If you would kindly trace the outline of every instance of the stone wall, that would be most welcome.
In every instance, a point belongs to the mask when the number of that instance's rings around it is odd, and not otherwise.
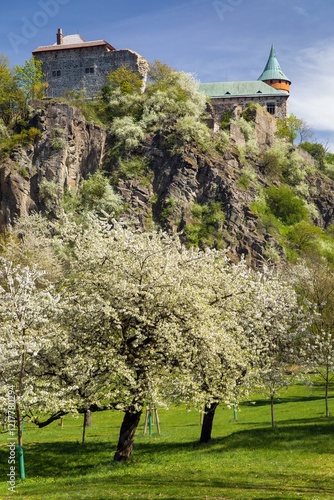
[[[245,96],[226,98],[211,98],[210,101],[213,112],[214,126],[215,130],[217,130],[225,112],[230,110],[234,113],[236,109],[243,109],[248,103],[258,103],[267,110],[267,105],[270,104],[275,105],[275,113],[271,115],[277,119],[285,119],[288,115],[288,107],[287,103],[288,95],[284,95],[280,96],[263,96],[249,97]]]
[[[40,52],[35,55],[36,59],[41,60],[43,64],[42,69],[45,75],[48,86],[46,93],[48,97],[59,97],[70,91],[83,92],[86,97],[94,97],[105,83],[107,74],[122,66],[126,66],[131,70],[138,72],[142,79],[145,81],[148,67],[148,63],[145,59],[135,52],[127,49],[110,51],[103,46],[85,47],[62,50]]]

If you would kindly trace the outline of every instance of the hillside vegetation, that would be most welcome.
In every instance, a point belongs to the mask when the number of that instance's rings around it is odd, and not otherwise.
[[[3,108],[0,134],[1,162],[1,190],[3,227],[17,217],[41,210],[54,215],[60,210],[104,209],[145,229],[161,227],[170,232],[179,232],[183,242],[200,247],[228,248],[231,256],[245,256],[251,265],[260,265],[263,260],[278,262],[283,258],[295,263],[299,256],[314,258],[315,254],[333,263],[333,179],[334,159],[322,145],[305,142],[296,148],[292,143],[303,123],[292,117],[278,124],[258,105],[250,105],[242,112],[230,113],[223,119],[220,131],[212,131],[212,111],[204,95],[197,90],[197,82],[190,76],[157,62],[152,65],[146,90],[142,93],[142,82],[138,76],[124,67],[111,74],[97,101],[87,102],[79,95],[69,95],[67,99],[31,101],[29,106],[25,104],[24,95],[37,96],[41,91],[35,80],[33,90],[25,83],[25,93],[18,86],[14,97],[3,90],[3,99],[8,103]],[[3,61],[2,72],[9,72]],[[5,84],[13,86],[13,80]]]
[[[3,110],[0,132],[0,197],[1,201],[0,284],[1,401],[5,409],[7,392],[16,393],[17,441],[23,445],[23,421],[42,428],[68,414],[83,414],[87,419],[92,411],[120,410],[124,415],[113,460],[130,460],[136,433],[145,405],[181,404],[204,411],[200,442],[209,442],[216,408],[223,404],[235,405],[257,389],[270,403],[272,429],[276,427],[275,402],[281,390],[299,378],[311,381],[315,372],[323,380],[326,419],[330,417],[329,395],[333,374],[334,224],[333,156],[308,142],[297,148],[293,143],[301,123],[294,116],[278,122],[257,104],[225,115],[218,131],[213,125],[213,111],[192,76],[157,62],[152,65],[146,90],[136,75],[125,68],[110,73],[107,84],[93,102],[73,93],[61,99],[42,99],[38,71],[28,65],[13,75],[4,62],[1,66],[13,95],[1,90]]]

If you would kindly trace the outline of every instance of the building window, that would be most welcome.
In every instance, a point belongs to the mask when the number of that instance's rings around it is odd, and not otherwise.
[[[90,68],[85,68],[85,73],[88,74],[94,74],[95,72],[95,68],[93,67],[88,67]]]
[[[267,105],[267,109],[268,113],[272,114],[270,115],[275,115],[275,104],[273,103],[268,103]]]
[[[55,77],[60,77],[61,75],[61,70],[53,70],[52,72],[52,76]]]

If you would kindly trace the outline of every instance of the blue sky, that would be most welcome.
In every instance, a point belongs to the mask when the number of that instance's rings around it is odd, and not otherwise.
[[[235,0],[170,0],[163,2],[148,0],[17,0],[2,7],[0,38],[0,51],[9,57],[12,64],[23,64],[37,46],[55,43],[56,30],[61,27],[65,35],[79,33],[88,40],[104,39],[116,48],[131,48],[150,61],[157,59],[179,70],[193,73],[201,82],[248,80],[258,79],[267,60],[271,44],[274,43],[277,56],[283,70],[292,82],[289,104],[290,112],[305,120],[315,131],[315,139],[328,144],[334,151],[334,32],[333,28],[334,4],[327,0]]]

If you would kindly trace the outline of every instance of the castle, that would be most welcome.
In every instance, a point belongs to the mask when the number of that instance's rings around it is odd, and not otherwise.
[[[201,83],[200,90],[206,94],[210,99],[213,111],[214,119],[214,123],[220,123],[225,113],[229,111],[233,111],[239,107],[243,108],[248,104],[254,102],[258,103],[262,106],[272,115],[276,118],[286,119],[288,112],[287,102],[289,95],[291,82],[283,72],[277,59],[274,48],[272,45],[268,60],[264,69],[258,80],[254,81],[223,82],[209,83]]]
[[[124,65],[139,74],[145,84],[148,67],[148,62],[137,53],[129,49],[117,50],[104,40],[88,41],[78,34],[64,36],[61,29],[57,30],[56,44],[39,47],[33,51],[33,56],[42,62],[42,70],[48,84],[47,91],[47,97],[58,97],[69,91],[82,92],[88,98],[93,98],[106,82],[107,74]],[[276,56],[274,48],[272,45],[267,63],[258,80],[252,81],[201,83],[200,90],[210,98],[213,112],[214,123],[219,124],[227,111],[233,111],[245,107],[248,103],[255,102],[261,105],[276,118],[287,118],[287,102],[289,95],[291,81],[286,76],[282,70]]]
[[[105,83],[107,75],[121,66],[125,66],[138,73],[145,83],[148,66],[147,61],[137,53],[129,49],[117,50],[104,40],[86,41],[81,35],[77,34],[64,36],[61,29],[57,29],[56,44],[37,47],[32,54],[38,60],[42,61],[42,69],[48,86],[46,90],[47,97],[59,97],[70,91],[81,92],[88,98],[93,98]]]

